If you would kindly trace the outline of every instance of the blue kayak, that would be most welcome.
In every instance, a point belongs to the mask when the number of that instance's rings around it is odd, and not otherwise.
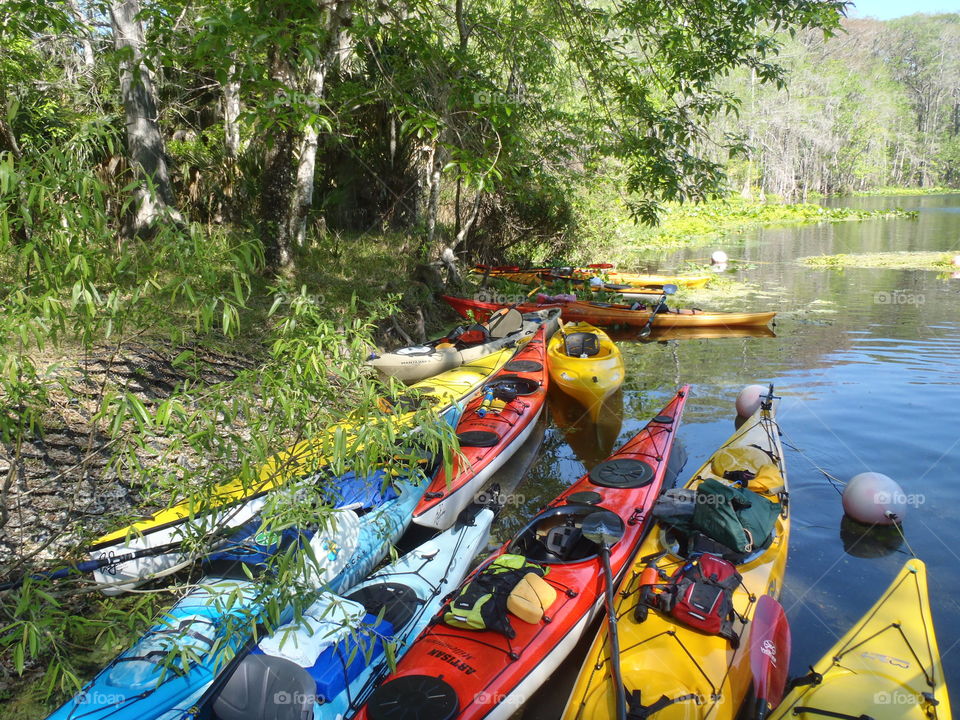
[[[449,529],[384,568],[342,596],[325,593],[304,611],[302,619],[280,627],[245,658],[217,692],[198,707],[196,717],[232,720],[272,717],[279,698],[291,705],[285,717],[352,718],[390,669],[389,652],[398,661],[440,608],[445,597],[458,586],[473,565],[473,560],[486,544],[494,514],[489,508],[474,508],[469,510]]]
[[[208,576],[160,619],[138,642],[110,663],[72,699],[48,717],[53,720],[170,720],[183,717],[224,669],[227,660],[247,646],[256,623],[266,618],[265,612],[273,606],[274,621],[286,622],[292,619],[292,608],[281,608],[276,619],[276,596],[268,593],[265,583],[242,576],[236,579]],[[369,574],[408,527],[413,511],[426,488],[426,483],[398,482],[396,496],[362,514],[344,508],[334,511],[335,520],[311,534],[307,542],[315,562],[308,563],[306,576],[296,579],[306,592],[317,594],[322,590],[337,592],[347,590]]]

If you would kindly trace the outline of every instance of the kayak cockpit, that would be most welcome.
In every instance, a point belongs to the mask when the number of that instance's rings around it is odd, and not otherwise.
[[[539,514],[519,533],[511,544],[507,552],[524,556],[530,561],[551,564],[580,562],[599,556],[599,544],[584,537],[582,530],[583,521],[588,516],[597,512],[597,507],[586,504],[572,503],[566,505],[550,508]],[[610,513],[623,531],[623,521],[615,513]]]

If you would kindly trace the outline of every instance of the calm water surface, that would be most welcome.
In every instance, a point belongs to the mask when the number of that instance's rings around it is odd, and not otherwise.
[[[897,206],[919,210],[918,219],[885,219],[814,226],[759,229],[704,247],[652,257],[650,267],[677,268],[721,248],[739,262],[727,274],[755,284],[745,297],[710,303],[716,309],[777,310],[776,337],[675,340],[659,343],[621,342],[629,374],[622,393],[611,400],[599,425],[588,423],[561,396],[551,397],[551,416],[530,470],[522,477],[501,475],[514,495],[494,530],[499,540],[507,540],[529,516],[642,427],[684,382],[694,386],[679,436],[690,458],[679,479],[682,484],[733,431],[734,400],[744,384],[775,382],[791,487],[792,531],[783,602],[793,629],[792,671],[801,675],[874,603],[913,550],[928,566],[933,613],[949,685],[960,689],[960,490],[960,281],[925,271],[877,270],[812,270],[795,262],[806,255],[909,250],[960,250],[960,195],[847,199],[833,203],[874,209]],[[919,503],[909,509],[903,526],[906,542],[895,532],[863,534],[843,518],[840,493],[816,467],[844,480],[869,469],[891,475]],[[558,717],[551,700],[567,693],[586,648],[522,712],[524,719]]]

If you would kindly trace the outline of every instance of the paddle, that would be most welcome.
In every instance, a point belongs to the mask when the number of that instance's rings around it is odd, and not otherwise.
[[[186,540],[174,542],[117,555],[112,555],[98,559],[71,564],[61,569],[41,571],[23,576],[0,584],[0,592],[11,590],[21,587],[27,579],[40,580],[46,579],[53,580],[65,578],[71,575],[90,573],[108,566],[142,558],[166,554],[180,550]],[[214,536],[227,533],[218,531]]]
[[[759,599],[751,624],[748,650],[754,689],[755,705],[752,717],[758,720],[764,720],[782,700],[787,680],[791,648],[791,638],[789,626],[784,610],[780,603],[770,595],[763,595]]]
[[[602,509],[587,516],[582,523],[581,532],[587,539],[599,545],[605,579],[605,599],[609,634],[611,645],[611,674],[616,694],[617,720],[626,720],[626,694],[622,679],[620,664],[620,651],[615,613],[613,579],[610,561],[610,546],[617,542],[623,536],[623,528],[619,518],[615,513]]]
[[[647,323],[639,332],[639,337],[648,337],[651,333],[654,320],[658,312],[667,308],[666,301],[667,297],[676,293],[678,289],[676,285],[668,284],[663,286],[663,292],[657,304],[653,309]]]

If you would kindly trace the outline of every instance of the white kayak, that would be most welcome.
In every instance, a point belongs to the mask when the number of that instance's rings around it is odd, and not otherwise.
[[[474,361],[491,353],[529,341],[540,326],[546,324],[548,338],[555,332],[559,324],[560,310],[556,308],[546,309],[524,314],[514,309],[503,308],[492,314],[486,323],[461,326],[444,337],[421,345],[408,346],[392,352],[371,354],[366,363],[378,370],[382,375],[395,378],[405,383],[414,383]]]
[[[294,705],[287,716],[338,720],[352,717],[395,663],[439,609],[445,597],[458,586],[472,566],[473,559],[486,544],[494,514],[488,507],[473,513],[468,509],[455,525],[378,572],[343,596],[325,593],[304,612],[302,619],[279,628],[242,661],[218,694],[211,700],[214,716],[221,720],[243,720],[268,716],[279,697]]]

